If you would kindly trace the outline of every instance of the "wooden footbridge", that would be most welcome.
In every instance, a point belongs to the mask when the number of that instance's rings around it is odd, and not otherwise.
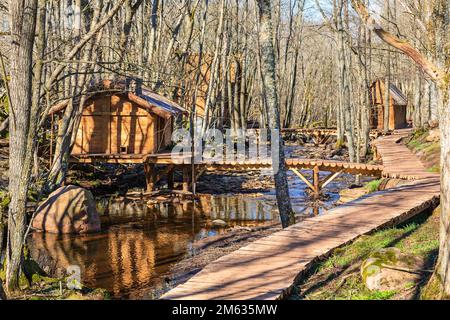
[[[292,158],[285,160],[286,168],[294,173],[313,191],[313,195],[318,197],[321,190],[342,173],[379,177],[383,176],[384,167],[379,165],[373,165],[335,161],[331,160],[307,159]],[[157,182],[165,175],[167,175],[168,187],[173,189],[173,174],[176,169],[183,171],[183,191],[188,192],[191,184],[192,175],[191,155],[186,155],[177,157],[168,153],[162,154],[148,155],[144,161],[147,180],[147,190],[152,190]],[[240,161],[220,161],[199,163],[194,165],[197,180],[205,171],[246,171],[268,169],[272,167],[272,159],[248,159]],[[312,170],[312,182],[308,180],[301,170]],[[319,171],[327,172],[330,174],[321,180],[320,179]],[[160,166],[157,171],[156,166]]]
[[[146,181],[146,189],[150,192],[154,190],[158,182],[166,178],[168,190],[174,190],[174,174],[177,170],[182,172],[182,191],[186,193],[190,192],[193,182],[197,181],[204,172],[211,171],[246,171],[268,169],[272,168],[272,160],[268,158],[253,158],[239,159],[240,155],[235,155],[234,160],[201,162],[191,166],[191,154],[174,155],[170,153],[156,153],[154,154],[81,154],[71,160],[72,162],[85,163],[101,162],[106,163],[123,163],[128,164],[143,163]],[[392,177],[391,173],[385,171],[383,166],[329,160],[290,158],[286,160],[286,168],[290,170],[304,182],[311,190],[314,197],[318,198],[322,189],[329,184],[342,173],[378,177]],[[309,135],[320,142],[330,135],[336,135],[337,130],[333,129],[283,129],[282,132],[294,132]],[[312,182],[305,176],[304,170],[311,170]],[[330,173],[324,178],[320,180],[320,171]],[[380,135],[380,131],[371,131],[374,136]],[[194,166],[195,175],[191,175]],[[415,177],[401,176],[407,179]]]
[[[370,194],[360,199],[332,209],[321,215],[307,219],[262,239],[258,240],[214,261],[186,282],[180,285],[163,295],[161,299],[277,299],[289,294],[296,280],[300,278],[314,262],[329,255],[333,249],[345,245],[360,236],[381,228],[397,224],[435,205],[438,200],[440,190],[439,175],[428,173],[418,159],[403,145],[396,142],[406,134],[401,131],[390,136],[379,138],[374,144],[383,162],[383,175],[414,178],[408,185]]]

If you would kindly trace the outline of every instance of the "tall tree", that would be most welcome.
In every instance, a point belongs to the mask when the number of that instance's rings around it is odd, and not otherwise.
[[[52,89],[59,76],[65,68],[67,64],[59,64],[49,73],[44,82],[43,73],[46,27],[46,5],[50,2],[43,0],[25,0],[21,2],[9,1],[10,51],[10,69],[10,91],[9,126],[10,148],[9,195],[10,199],[8,215],[8,231],[6,261],[6,290],[12,293],[18,290],[23,247],[25,239],[27,223],[26,214],[26,204],[31,175],[31,169],[35,152],[38,133],[39,129],[43,124],[50,108],[50,103],[45,108],[41,102],[44,92],[48,94]],[[105,26],[121,7],[125,0],[118,0],[108,13],[84,35],[79,40],[64,57],[68,60],[76,58],[80,51],[99,30]],[[33,47],[38,53],[33,61]]]
[[[261,66],[261,71],[263,79],[265,100],[267,105],[267,115],[269,127],[272,131],[272,144],[275,140],[278,144],[278,155],[272,154],[272,165],[274,172],[277,202],[283,228],[295,223],[295,216],[291,206],[286,170],[283,140],[280,135],[280,109],[278,96],[276,88],[276,73],[275,52],[272,40],[273,30],[271,15],[271,0],[258,0],[259,12],[260,34],[259,38],[260,44]],[[276,138],[273,134],[279,135]]]
[[[436,50],[434,60],[429,60],[426,55],[420,52],[406,41],[401,40],[387,31],[371,17],[367,8],[360,0],[352,0],[353,7],[369,28],[386,43],[402,52],[413,60],[423,71],[430,79],[436,83],[439,89],[439,96],[440,100],[439,109],[440,122],[441,156],[440,170],[441,180],[441,206],[440,229],[440,241],[439,256],[437,264],[436,273],[438,279],[441,285],[443,296],[450,297],[450,156],[450,78],[449,74],[450,62],[450,56],[448,53],[448,44],[450,40],[450,33],[448,32],[450,25],[450,5],[448,0],[433,0],[430,5],[432,9],[434,33],[434,43]]]
[[[389,131],[390,111],[390,104],[391,96],[390,92],[391,82],[391,51],[389,45],[387,45],[386,56],[386,67],[385,86],[383,94],[384,94],[384,116],[383,123],[384,131]],[[390,0],[385,0],[384,9],[384,15],[386,22],[385,27],[388,32],[390,31],[391,17],[391,11]]]
[[[36,120],[37,114],[32,114],[32,102],[33,90],[32,86],[33,60],[33,50],[35,39],[37,8],[37,0],[26,0],[22,1],[9,1],[9,18],[11,38],[11,57],[15,57],[10,61],[10,110],[9,115],[10,119],[9,132],[10,137],[9,190],[10,202],[8,216],[8,235],[6,261],[7,265],[6,278],[6,288],[9,293],[13,293],[19,289],[19,274],[22,256],[23,238],[26,226],[26,205],[27,193],[30,176],[30,165],[33,152],[30,148],[29,139],[35,138],[30,130],[30,120]]]

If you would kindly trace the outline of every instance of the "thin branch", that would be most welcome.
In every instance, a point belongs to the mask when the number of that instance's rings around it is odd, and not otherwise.
[[[415,63],[419,65],[428,76],[434,81],[442,85],[445,85],[445,73],[437,67],[421,53],[406,41],[403,41],[384,29],[375,19],[371,17],[365,5],[359,0],[351,0],[352,6],[369,29],[373,31],[379,38],[388,44],[396,48],[411,58]]]

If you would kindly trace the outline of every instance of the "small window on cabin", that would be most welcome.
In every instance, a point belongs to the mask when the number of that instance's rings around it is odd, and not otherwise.
[[[126,146],[121,146],[120,149],[120,153],[123,154],[127,154],[128,152],[128,147]]]

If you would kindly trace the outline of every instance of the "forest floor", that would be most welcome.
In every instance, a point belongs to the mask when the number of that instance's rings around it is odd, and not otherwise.
[[[406,253],[419,257],[424,261],[423,270],[433,270],[439,247],[439,230],[440,208],[438,207],[432,214],[426,212],[412,220],[392,228],[381,230],[369,235],[362,236],[352,243],[341,248],[336,249],[330,257],[312,266],[307,274],[295,287],[295,292],[288,299],[331,300],[342,299],[375,300],[397,299],[404,300],[427,298],[423,296],[422,292],[430,277],[432,272],[423,272],[417,281],[405,283],[404,289],[385,291],[370,290],[364,285],[360,271],[362,263],[373,253],[382,248],[395,247]],[[425,166],[431,172],[438,172],[440,152],[438,134],[438,128],[430,131],[417,131],[403,141],[413,152],[417,154]]]

